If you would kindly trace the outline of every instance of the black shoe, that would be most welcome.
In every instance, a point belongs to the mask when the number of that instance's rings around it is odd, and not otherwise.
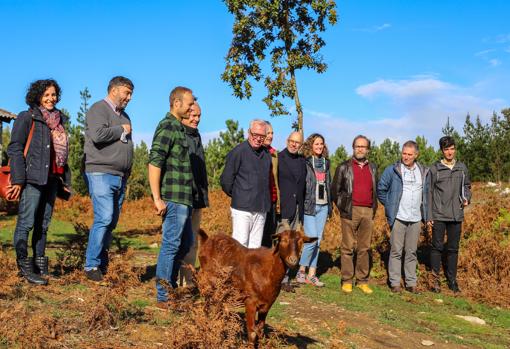
[[[401,287],[399,286],[391,286],[391,292],[394,293],[401,293]]]
[[[47,285],[48,281],[45,279],[34,273],[33,268],[33,259],[31,258],[26,258],[24,259],[18,259],[17,262],[18,266],[21,276],[22,276],[30,283],[38,285]]]
[[[460,293],[461,291],[456,281],[452,281],[454,282],[449,282],[448,285],[449,289],[455,293]]]
[[[420,294],[420,293],[417,288],[416,286],[410,286],[405,288],[407,292],[409,292],[415,294]]]
[[[97,268],[93,268],[95,269],[87,270],[85,272],[86,276],[89,280],[97,282],[99,282],[103,280],[103,276],[102,271]]]
[[[286,283],[282,283],[281,289],[286,292],[293,293],[295,293],[295,289],[291,284],[290,282],[284,282]]]
[[[48,257],[44,256],[42,257],[35,257],[34,260],[34,273],[39,274],[44,276],[48,276],[49,275],[48,266]]]

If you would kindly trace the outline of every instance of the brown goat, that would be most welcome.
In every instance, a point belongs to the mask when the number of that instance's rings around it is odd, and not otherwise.
[[[213,277],[217,268],[228,267],[232,268],[232,274],[233,286],[241,292],[245,306],[246,323],[249,341],[256,346],[258,337],[262,336],[267,314],[280,292],[282,281],[288,268],[297,267],[303,243],[314,241],[318,238],[309,238],[299,231],[287,230],[272,236],[278,241],[272,249],[265,248],[249,249],[245,247],[231,237],[223,234],[219,234],[209,237],[202,229],[199,233],[200,248],[199,257],[201,268],[200,272]]]

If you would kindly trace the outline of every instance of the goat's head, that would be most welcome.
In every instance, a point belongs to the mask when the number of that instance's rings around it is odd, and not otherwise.
[[[277,240],[277,242],[274,248],[274,253],[278,253],[283,260],[286,265],[290,268],[296,267],[299,261],[301,250],[304,243],[312,242],[317,240],[317,237],[312,238],[305,236],[303,232],[294,230],[287,230],[273,235],[273,238]]]

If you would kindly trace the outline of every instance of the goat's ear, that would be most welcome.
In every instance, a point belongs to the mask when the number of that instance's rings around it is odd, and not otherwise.
[[[276,243],[273,244],[273,254],[277,254],[279,251],[279,244],[281,236],[281,233],[276,233],[272,235],[272,240],[276,240]]]
[[[203,229],[200,229],[198,233],[198,237],[201,245],[208,239],[208,235],[207,234]]]
[[[318,238],[316,237],[309,237],[305,235],[302,231],[299,231],[299,233],[303,242],[308,243],[313,242],[318,240]]]

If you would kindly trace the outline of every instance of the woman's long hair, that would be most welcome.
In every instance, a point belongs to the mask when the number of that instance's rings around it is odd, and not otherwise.
[[[329,152],[324,138],[321,134],[315,133],[314,133],[309,136],[308,137],[304,143],[302,149],[303,156],[306,158],[310,157],[314,155],[313,150],[313,145],[314,141],[318,138],[322,139],[324,144],[324,148],[321,156],[328,160],[329,156]]]

